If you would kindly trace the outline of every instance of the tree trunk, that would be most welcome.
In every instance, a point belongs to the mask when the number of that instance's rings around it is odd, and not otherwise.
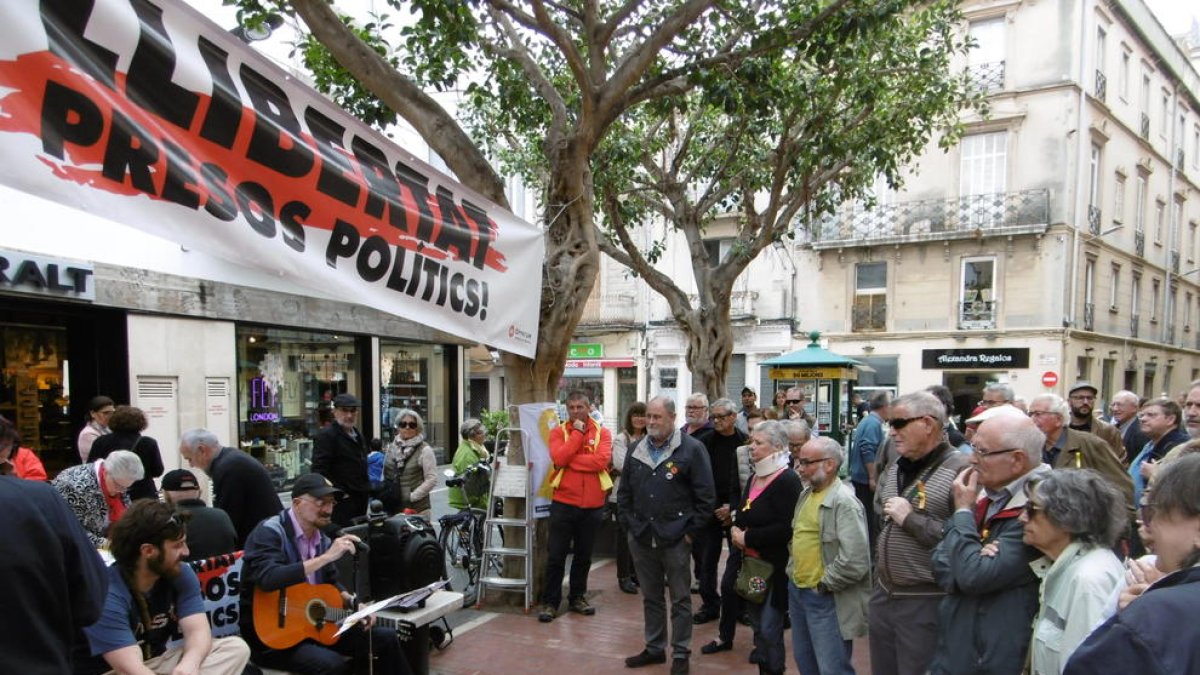
[[[503,356],[510,404],[554,401],[571,340],[595,281],[599,263],[599,254],[594,234],[591,174],[586,161],[573,162],[571,155],[557,159],[566,165],[553,172],[550,178],[546,211],[546,257],[543,270],[542,292],[536,358],[530,359],[507,353]],[[540,596],[547,555],[548,520],[543,518],[536,521],[532,566],[535,604]],[[518,443],[508,451],[508,463],[522,465],[527,463],[525,449]],[[505,514],[519,517],[527,506],[522,500],[508,499],[505,505]],[[505,576],[517,576],[522,573],[508,566]],[[517,594],[508,594],[511,602]]]
[[[727,397],[726,379],[734,347],[734,339],[729,317],[730,313],[729,302],[717,302],[692,312],[692,321],[680,322],[680,327],[687,337],[688,343],[686,358],[693,377],[693,392],[701,392],[707,395],[710,401]]]

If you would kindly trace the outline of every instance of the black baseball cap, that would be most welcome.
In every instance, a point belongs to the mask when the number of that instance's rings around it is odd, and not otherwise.
[[[176,491],[199,489],[199,482],[195,475],[191,471],[184,469],[176,469],[166,473],[162,479],[161,486],[163,490]]]
[[[345,498],[345,492],[333,486],[329,480],[320,474],[308,473],[300,476],[295,480],[291,493],[292,499],[305,495],[309,495],[318,498],[333,494],[339,499]]]

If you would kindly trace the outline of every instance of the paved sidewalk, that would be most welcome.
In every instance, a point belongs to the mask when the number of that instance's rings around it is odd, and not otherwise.
[[[520,608],[486,606],[470,620],[455,629],[454,643],[441,652],[434,651],[430,658],[430,674],[437,675],[536,673],[537,668],[548,668],[571,675],[634,673],[658,674],[668,672],[669,664],[631,670],[624,667],[624,658],[640,652],[644,646],[641,596],[623,593],[618,589],[613,561],[598,561],[589,578],[590,601],[597,611],[591,618],[567,612],[548,624],[537,623],[536,607],[525,615]],[[757,673],[757,666],[748,664],[746,659],[752,647],[752,634],[749,627],[738,625],[733,650],[711,655],[701,655],[699,647],[716,638],[716,621],[694,627],[692,647],[691,673]],[[870,673],[866,639],[855,641],[854,664],[858,674]],[[791,655],[790,630],[784,636],[788,654],[788,673],[797,672]],[[698,596],[693,596],[694,607],[698,607]]]

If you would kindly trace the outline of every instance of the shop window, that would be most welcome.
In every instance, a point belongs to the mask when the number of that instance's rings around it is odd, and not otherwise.
[[[50,471],[79,462],[74,450],[74,436],[78,429],[72,426],[66,413],[69,393],[64,393],[64,384],[68,371],[66,330],[58,327],[28,327],[2,326],[0,330],[0,366],[3,376],[0,386],[0,414],[13,423],[21,437],[21,445],[38,451]]]
[[[418,413],[425,422],[426,441],[435,448],[457,447],[457,429],[448,428],[450,416],[446,405],[448,384],[442,346],[407,343],[380,339],[380,405],[381,409],[380,436],[385,442],[391,440],[401,410],[410,409]]]

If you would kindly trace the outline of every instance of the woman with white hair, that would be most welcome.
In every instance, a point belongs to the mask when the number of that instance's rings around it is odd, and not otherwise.
[[[144,477],[144,469],[140,458],[128,450],[115,450],[103,459],[89,464],[72,466],[62,471],[51,483],[62,495],[85,529],[92,544],[98,548],[107,546],[107,539],[110,526],[119,519],[130,502],[127,492],[132,484]]]
[[[462,441],[456,450],[452,462],[452,466],[455,476],[463,476],[471,466],[490,460],[490,454],[484,444],[487,432],[481,420],[474,418],[467,418],[460,426],[460,434]],[[480,494],[472,494],[470,500],[461,485],[448,488],[448,502],[450,507],[460,510],[467,507],[486,509],[488,496],[486,489]]]
[[[1124,567],[1111,550],[1126,526],[1124,505],[1120,493],[1096,471],[1089,469],[1061,469],[1052,472],[1043,480],[1026,484],[1027,500],[1021,518],[1024,528],[1024,542],[1042,552],[1045,556],[1031,563],[1034,572],[1042,578],[1041,607],[1034,623],[1030,664],[1033,675],[1060,674],[1074,651],[1091,631],[1115,611],[1117,597],[1125,582]]]
[[[431,515],[430,493],[436,485],[436,458],[433,450],[425,440],[424,431],[424,419],[413,409],[402,409],[396,416],[396,435],[387,448],[384,469],[384,480],[393,486],[393,496],[388,505],[389,514],[408,509],[427,518]]]

